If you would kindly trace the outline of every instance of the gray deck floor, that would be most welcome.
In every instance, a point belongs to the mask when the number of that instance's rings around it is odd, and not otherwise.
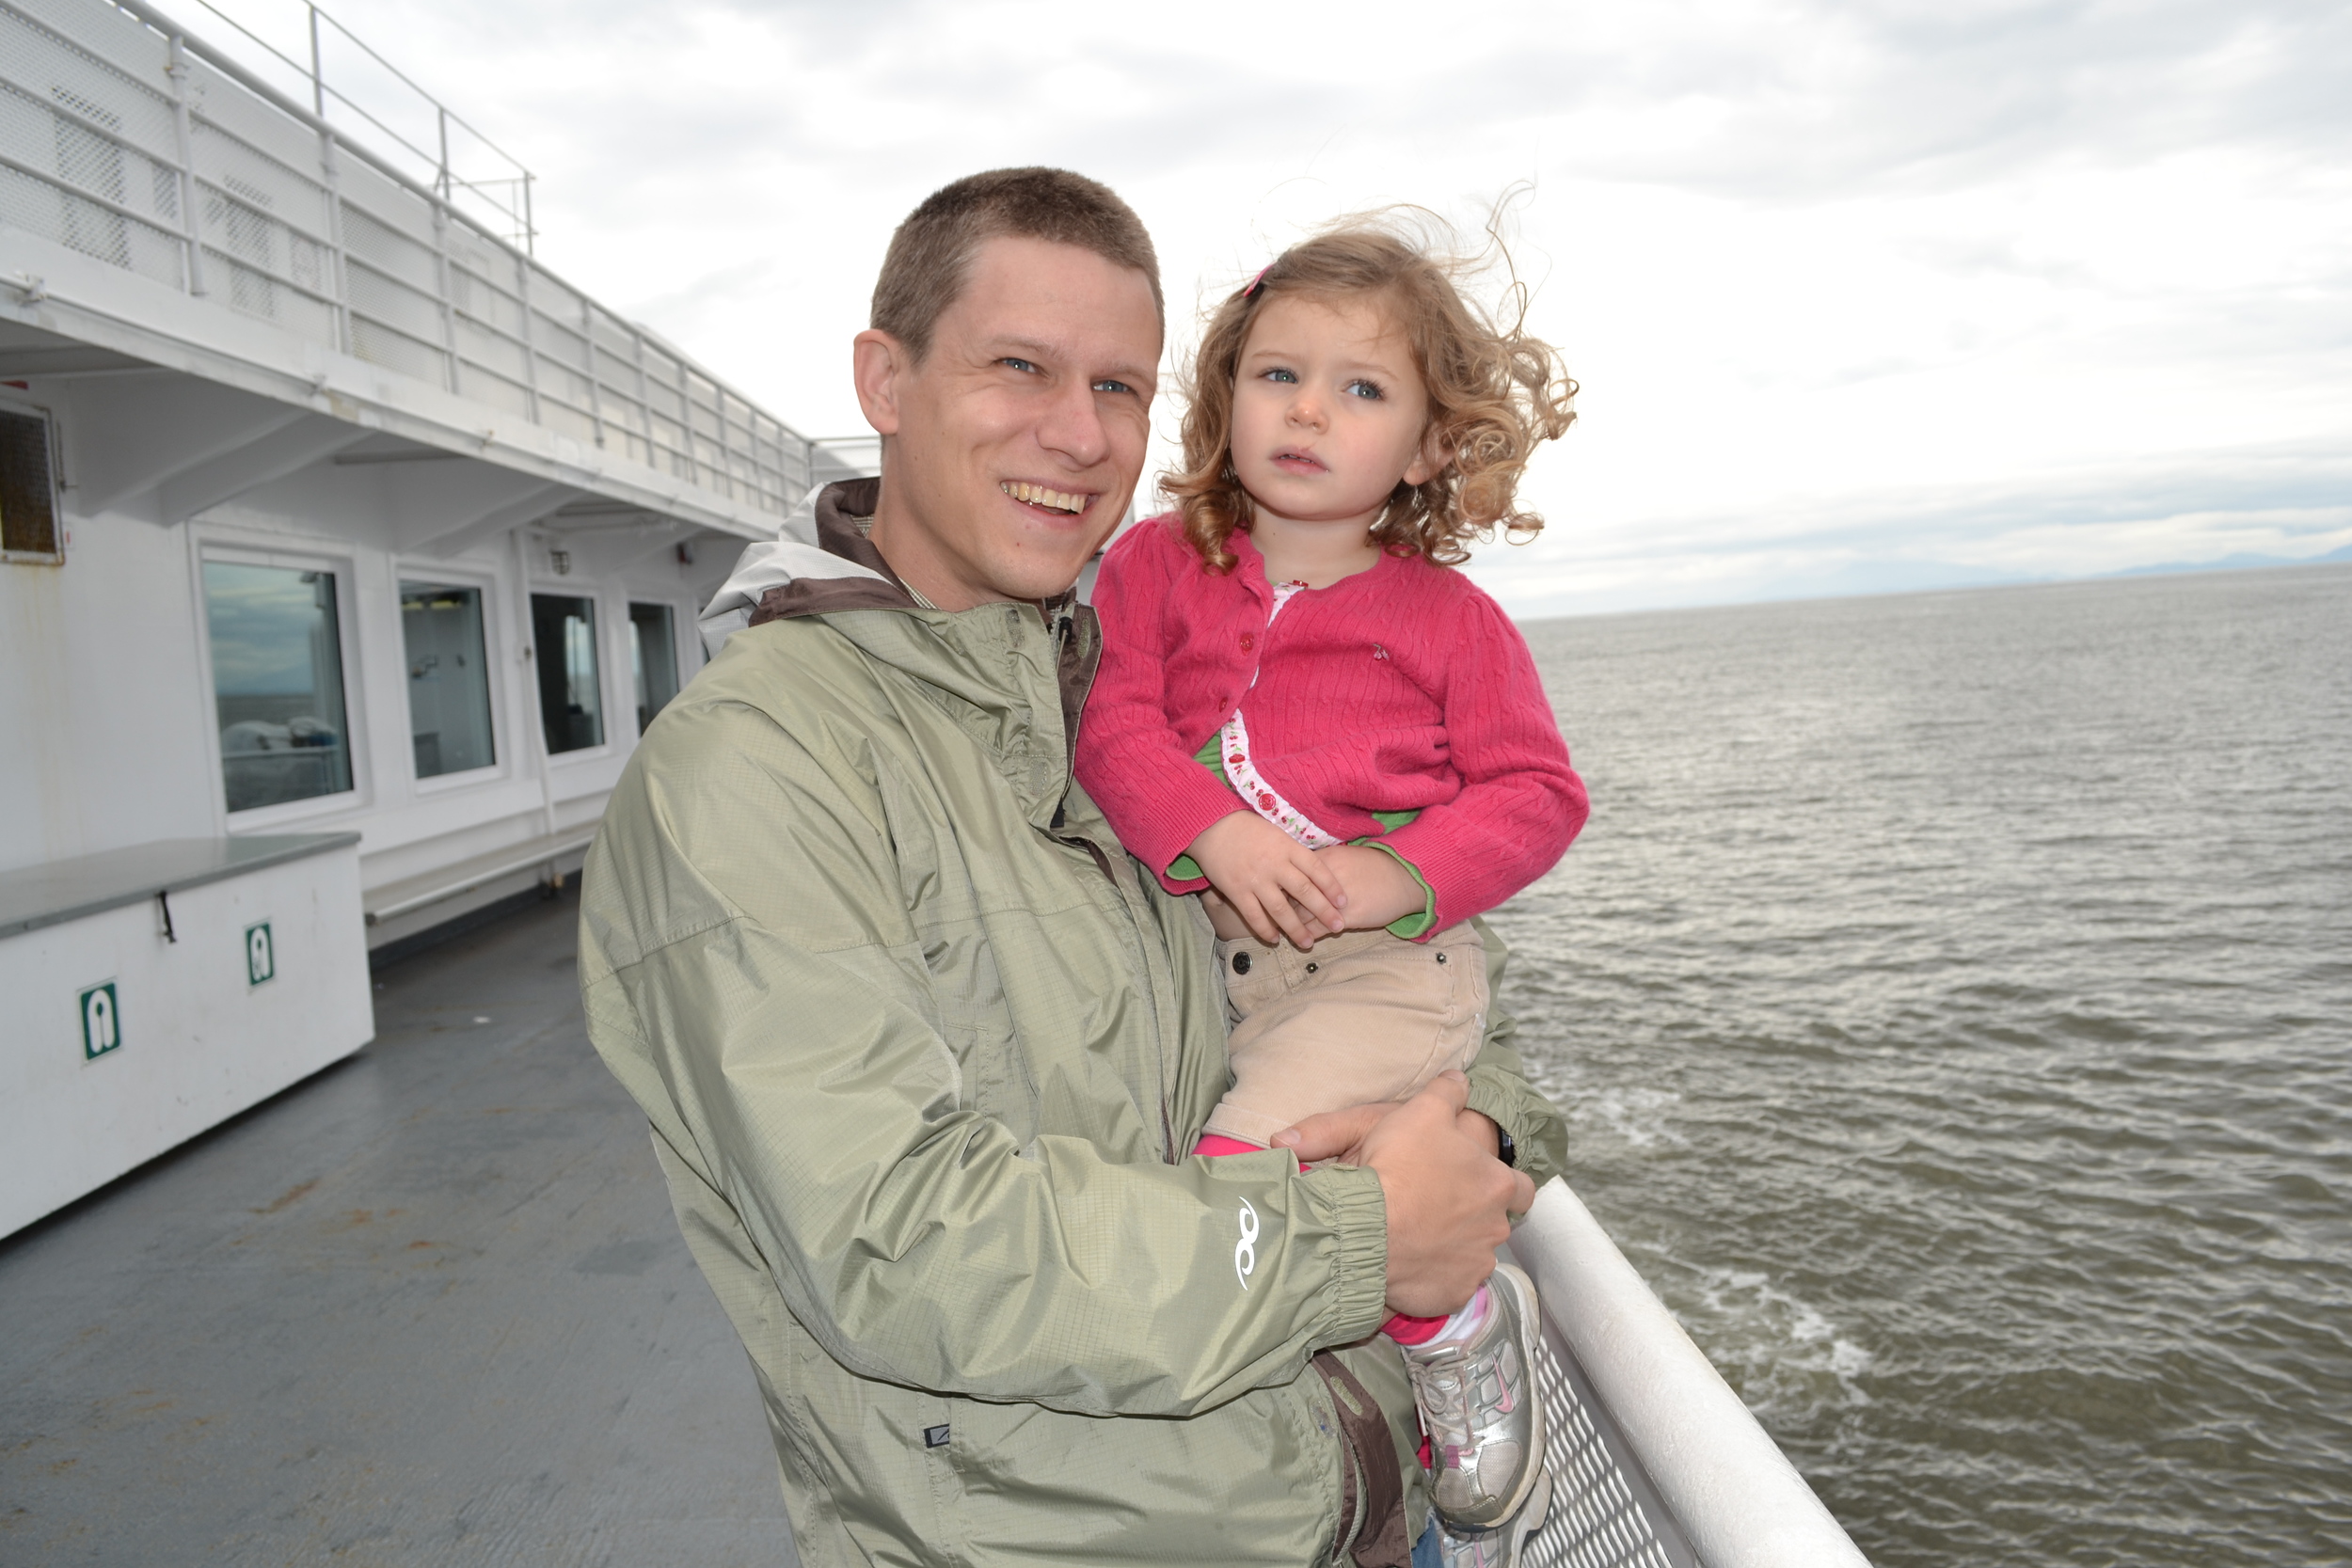
[[[0,1563],[441,1564],[789,1565],[795,1562],[748,1362],[677,1236],[643,1120],[587,1047],[574,987],[573,899],[565,896],[391,967],[377,978],[377,1039],[356,1056],[0,1245]]]

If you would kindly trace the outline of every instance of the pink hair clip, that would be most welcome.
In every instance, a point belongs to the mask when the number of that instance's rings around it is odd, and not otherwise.
[[[1265,267],[1262,267],[1243,292],[1242,296],[1245,300],[1253,298],[1263,291],[1266,273],[1270,270],[1271,262]]]

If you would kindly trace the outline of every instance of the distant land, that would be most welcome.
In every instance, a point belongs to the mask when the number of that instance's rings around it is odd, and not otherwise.
[[[2208,561],[2166,562],[2107,572],[2043,576],[2020,574],[1933,561],[1888,560],[1852,562],[1828,571],[1814,571],[1725,586],[1714,592],[1648,600],[1619,594],[1566,594],[1538,597],[1512,594],[1506,580],[1486,583],[1516,619],[1525,621],[1599,614],[1604,615],[2079,581],[2105,580],[2143,576],[2352,563],[2352,545],[2318,556],[2296,558],[2242,552]]]
[[[2352,562],[2352,545],[2315,557],[2304,558],[2287,558],[2262,554],[2239,553],[2212,561],[2192,562],[2174,562],[2144,566],[2096,576],[2120,577],[2171,573],[2215,571]]]

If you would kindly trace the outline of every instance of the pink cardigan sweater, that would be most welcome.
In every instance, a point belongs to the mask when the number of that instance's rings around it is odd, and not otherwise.
[[[1093,598],[1104,627],[1104,653],[1078,734],[1076,775],[1127,846],[1176,894],[1201,890],[1206,880],[1170,878],[1167,871],[1209,824],[1243,806],[1232,788],[1195,756],[1239,705],[1261,773],[1311,820],[1341,838],[1375,837],[1418,871],[1436,895],[1430,933],[1496,907],[1550,869],[1587,818],[1588,803],[1521,636],[1496,603],[1459,573],[1415,557],[1385,555],[1374,568],[1293,598],[1269,627],[1273,591],[1248,534],[1235,531],[1228,546],[1240,559],[1228,575],[1210,571],[1169,515],[1145,520],[1115,543],[1102,563]],[[1420,816],[1386,836],[1371,813],[1410,811]]]

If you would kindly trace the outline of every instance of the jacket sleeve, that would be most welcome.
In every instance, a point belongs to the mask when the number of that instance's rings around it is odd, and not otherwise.
[[[1080,728],[1075,768],[1079,781],[1104,814],[1123,845],[1173,894],[1194,893],[1209,886],[1205,878],[1171,877],[1168,870],[1207,826],[1245,806],[1229,786],[1196,759],[1200,741],[1187,748],[1168,720],[1165,682],[1173,639],[1184,631],[1175,607],[1176,571],[1186,563],[1168,540],[1166,522],[1154,518],[1129,531],[1105,556],[1097,578],[1093,601],[1103,627],[1104,652]]]
[[[1516,1043],[1516,1022],[1499,1006],[1509,949],[1483,917],[1475,922],[1486,946],[1490,1004],[1487,1031],[1467,1074],[1470,1086],[1466,1108],[1485,1114],[1514,1140],[1518,1155],[1517,1168],[1528,1173],[1539,1189],[1551,1176],[1565,1176],[1567,1149],[1565,1120],[1559,1109],[1530,1080]]]
[[[616,790],[588,870],[581,972],[592,1040],[649,1116],[667,1154],[757,1257],[794,1318],[836,1361],[862,1376],[936,1391],[1097,1415],[1184,1416],[1295,1376],[1315,1349],[1368,1335],[1383,1317],[1386,1206],[1368,1171],[1296,1172],[1283,1154],[1161,1164],[1156,1148],[1109,1151],[1079,1137],[1041,1136],[1022,1147],[1002,1121],[974,1110],[946,1030],[958,998],[934,993],[911,920],[871,757],[804,748],[766,716],[739,705],[667,713],[660,757],[642,750]]]
[[[1430,809],[1378,842],[1410,865],[1435,895],[1431,933],[1485,912],[1510,898],[1554,866],[1580,832],[1589,811],[1585,786],[1577,775],[1523,638],[1492,599],[1472,593],[1456,613],[1446,669],[1445,724],[1451,759],[1464,784],[1454,800]]]

